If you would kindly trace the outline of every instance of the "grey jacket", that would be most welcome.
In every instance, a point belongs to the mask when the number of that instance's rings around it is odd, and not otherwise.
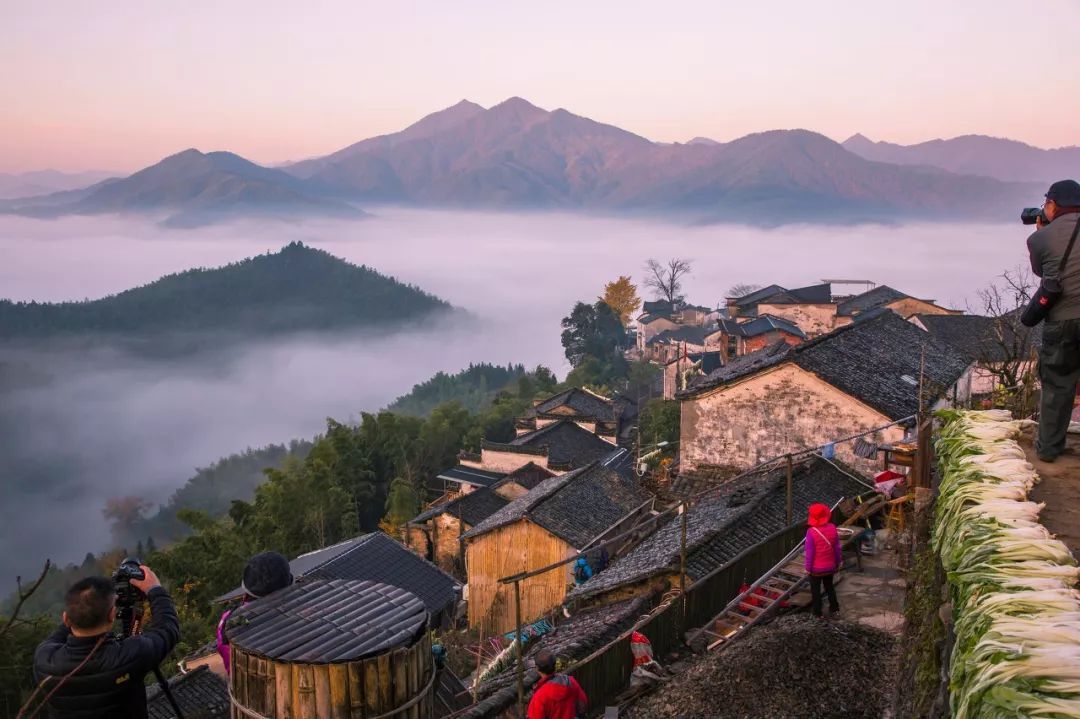
[[[1080,217],[1080,213],[1070,213],[1055,218],[1053,222],[1030,235],[1027,242],[1033,273],[1039,277],[1057,277],[1062,283],[1063,294],[1048,315],[1047,321],[1057,321],[1080,318],[1080,236],[1077,239],[1062,276],[1058,275],[1059,264],[1075,226]]]

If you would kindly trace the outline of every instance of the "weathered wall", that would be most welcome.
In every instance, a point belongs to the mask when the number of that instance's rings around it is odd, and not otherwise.
[[[496,451],[482,448],[480,463],[463,460],[459,460],[462,465],[497,472],[509,473],[531,462],[547,469],[548,458],[543,455]]]
[[[761,461],[791,452],[824,444],[837,438],[858,433],[888,423],[888,418],[791,363],[760,373],[742,382],[681,402],[681,464],[688,471],[702,463],[747,468]],[[837,457],[864,468],[868,464],[853,454],[851,442],[837,446]],[[903,431],[894,427],[866,439],[879,442],[899,441]]]
[[[494,488],[495,492],[506,499],[512,501],[522,496],[528,492],[526,488],[515,482],[504,481]]]
[[[809,336],[814,336],[834,330],[837,305],[833,304],[764,304],[758,304],[758,316],[767,314],[789,320],[795,324]]]
[[[659,318],[647,324],[639,325],[638,344],[639,349],[644,349],[647,342],[653,337],[663,331],[677,328],[679,325],[669,319],[663,318]]]
[[[902,317],[909,318],[913,315],[918,314],[945,315],[948,314],[957,314],[959,312],[945,308],[914,298],[902,298],[886,305],[886,307]]]
[[[499,585],[500,578],[548,565],[572,555],[574,551],[567,543],[526,519],[488,532],[469,541],[465,550],[468,581],[468,618],[471,629],[483,625],[485,634],[510,632],[516,627],[513,584]],[[526,622],[535,620],[562,603],[573,577],[568,565],[521,582],[522,620]]]
[[[789,345],[793,346],[803,343],[802,339],[796,336],[783,331],[775,330],[753,337],[745,338],[743,344],[745,353],[748,353],[759,350],[774,344],[778,341],[783,341]]]

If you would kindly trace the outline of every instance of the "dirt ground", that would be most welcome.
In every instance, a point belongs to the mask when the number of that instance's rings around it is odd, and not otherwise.
[[[1032,491],[1031,498],[1046,505],[1040,516],[1043,525],[1067,545],[1076,557],[1080,558],[1080,434],[1069,434],[1067,451],[1052,463],[1041,462],[1037,457],[1033,445],[1033,430],[1026,431],[1021,443],[1029,459],[1040,475],[1041,480]]]

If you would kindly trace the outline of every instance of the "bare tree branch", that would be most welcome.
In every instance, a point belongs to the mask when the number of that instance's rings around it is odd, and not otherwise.
[[[17,578],[17,593],[19,598],[11,614],[0,629],[0,640],[9,631],[13,628],[23,605],[30,596],[34,594],[43,582],[51,566],[51,560],[47,559],[41,573],[33,585],[24,591],[21,582],[21,576]]]
[[[657,299],[666,300],[674,306],[683,300],[680,292],[682,288],[682,279],[691,272],[691,260],[679,258],[670,258],[665,265],[654,259],[649,259],[646,264],[646,277],[643,283],[645,287],[654,291]]]
[[[978,291],[983,313],[994,319],[994,330],[986,347],[979,348],[981,354],[987,355],[983,363],[985,367],[1006,391],[1013,392],[1024,382],[1036,349],[1032,330],[1022,325],[1020,318],[1035,286],[1035,282],[1029,271],[1021,267],[1000,274],[1000,281]]]

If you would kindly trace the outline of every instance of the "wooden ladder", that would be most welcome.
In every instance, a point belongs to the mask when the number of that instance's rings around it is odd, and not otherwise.
[[[706,642],[706,651],[711,651],[728,643],[769,615],[804,585],[807,579],[803,564],[803,544],[801,543],[744,592],[737,596],[715,617],[690,640],[691,644],[704,638]],[[764,593],[775,595],[770,597]],[[758,594],[759,589],[764,591]]]
[[[747,589],[731,600],[723,610],[703,627],[687,635],[687,645],[700,646],[704,638],[706,651],[712,651],[728,644],[748,629],[773,613],[788,599],[805,585],[808,579],[804,566],[804,539],[782,559]],[[838,538],[843,547],[854,541],[858,534],[848,523],[861,517],[851,518],[838,527]],[[882,502],[876,500],[872,505],[874,509],[880,509]],[[760,595],[755,592],[763,590]]]

